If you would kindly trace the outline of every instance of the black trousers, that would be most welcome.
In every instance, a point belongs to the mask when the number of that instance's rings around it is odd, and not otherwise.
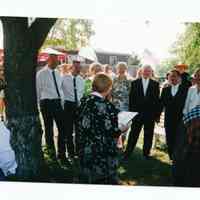
[[[65,126],[66,137],[67,141],[66,142],[67,144],[68,156],[73,158],[74,156],[77,151],[75,144],[77,144],[77,134],[76,128],[77,130],[76,122],[77,110],[77,106],[75,102],[65,101],[64,108]],[[73,137],[73,133],[75,133],[75,138]]]
[[[53,121],[55,120],[58,130],[58,139],[57,143],[58,149],[58,156],[64,156],[66,151],[65,144],[65,137],[64,120],[63,109],[61,105],[61,100],[59,99],[49,100],[51,99],[45,99],[40,101],[40,108],[42,116],[44,121],[45,131],[45,138],[47,147],[55,152],[54,140],[53,125]]]
[[[132,122],[131,130],[129,134],[127,146],[125,151],[125,155],[126,157],[130,156],[136,145],[140,133],[143,126],[144,126],[144,132],[143,151],[143,155],[147,156],[151,153],[150,152],[152,146],[153,136],[154,131],[155,121],[153,117],[143,116],[139,114],[135,117]]]
[[[179,122],[177,120],[171,121],[172,120],[168,121],[168,119],[165,123],[166,140],[166,141],[168,149],[168,153],[170,158],[172,159],[172,153],[173,155],[175,145],[177,132],[178,130]]]

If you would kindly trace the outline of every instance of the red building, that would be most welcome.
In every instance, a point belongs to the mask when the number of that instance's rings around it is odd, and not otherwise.
[[[3,49],[0,49],[0,66],[3,66],[4,57],[4,53]]]

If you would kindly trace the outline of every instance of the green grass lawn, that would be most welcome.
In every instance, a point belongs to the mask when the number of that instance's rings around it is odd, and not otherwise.
[[[162,149],[164,142],[163,140],[159,142],[159,146],[157,146],[161,148],[153,148],[152,151],[152,159],[148,160],[144,159],[143,155],[142,154],[142,150],[143,138],[141,137],[140,136],[137,146],[134,151],[129,160],[128,163],[122,164],[121,165],[119,169],[120,177],[121,181],[122,179],[122,184],[126,185],[130,185],[161,186],[168,186],[172,185],[171,168],[171,166],[170,161],[166,152],[166,150],[162,150]]]
[[[158,151],[154,151],[152,160],[145,160],[142,155],[141,150],[140,148],[136,148],[128,163],[124,164],[121,165],[119,169],[120,177],[122,181],[122,184],[127,185],[135,185],[156,186],[167,186],[172,185],[171,174],[171,167],[167,160],[166,161],[165,154],[163,153]]]
[[[120,179],[122,185],[130,185],[153,186],[168,186],[172,185],[171,170],[171,165],[167,155],[166,151],[162,150],[162,148],[157,148],[152,150],[152,159],[148,160],[144,159],[142,155],[142,137],[140,137],[136,148],[130,158],[128,163],[121,164],[119,168]],[[77,165],[69,166],[62,165],[59,163],[50,159],[45,154],[46,165],[47,167],[44,171],[44,182],[65,183],[78,183],[78,173],[79,173]],[[163,140],[159,143],[163,146]]]

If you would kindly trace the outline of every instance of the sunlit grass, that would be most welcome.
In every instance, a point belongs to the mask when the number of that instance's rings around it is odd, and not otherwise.
[[[156,144],[157,148],[153,148],[152,153],[152,159],[148,160],[144,159],[142,153],[142,148],[143,140],[142,135],[139,139],[137,146],[130,158],[128,163],[121,164],[118,170],[120,177],[120,183],[123,185],[130,185],[135,186],[133,185],[158,186],[168,186],[172,185],[171,170],[171,164],[166,151],[165,140],[164,142],[163,138]],[[50,158],[46,152],[44,151],[46,166],[42,179],[46,182],[61,183],[78,183],[79,181],[78,176],[79,178],[79,169],[77,164],[72,165],[71,167],[63,165],[55,160]]]
[[[140,136],[137,146],[134,151],[129,160],[128,163],[121,164],[119,170],[121,182],[124,185],[136,185],[157,186],[168,186],[172,185],[171,168],[171,164],[167,154],[166,151],[160,150],[162,148],[157,148],[152,150],[152,159],[148,160],[145,159],[142,154],[142,148],[143,138],[141,137]],[[162,146],[164,141],[160,141],[160,145]]]

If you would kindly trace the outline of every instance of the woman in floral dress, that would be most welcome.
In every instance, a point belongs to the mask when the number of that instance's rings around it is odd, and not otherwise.
[[[125,62],[119,62],[116,67],[117,69],[117,76],[114,80],[113,82],[112,95],[112,101],[115,106],[121,111],[128,111],[129,109],[129,94],[131,86],[131,80],[127,75],[127,66]],[[125,134],[121,135],[118,141],[118,145],[117,146],[121,149],[123,149],[127,133],[123,133]]]
[[[128,111],[129,107],[129,95],[131,84],[131,80],[128,78],[127,73],[127,67],[126,63],[122,62],[119,62],[117,65],[117,76],[114,80],[113,82],[112,95],[112,101],[115,106],[121,111]]]
[[[112,80],[106,75],[101,73],[96,75],[93,81],[92,86],[92,94],[84,98],[83,97],[79,110],[78,127],[79,139],[79,150],[80,166],[82,177],[82,183],[99,184],[118,184],[117,178],[118,158],[118,150],[116,144],[116,139],[120,136],[121,132],[127,130],[127,127],[123,127],[123,130],[118,128],[118,120],[117,115],[119,111],[115,108],[113,104],[106,98],[110,92],[112,87]]]

